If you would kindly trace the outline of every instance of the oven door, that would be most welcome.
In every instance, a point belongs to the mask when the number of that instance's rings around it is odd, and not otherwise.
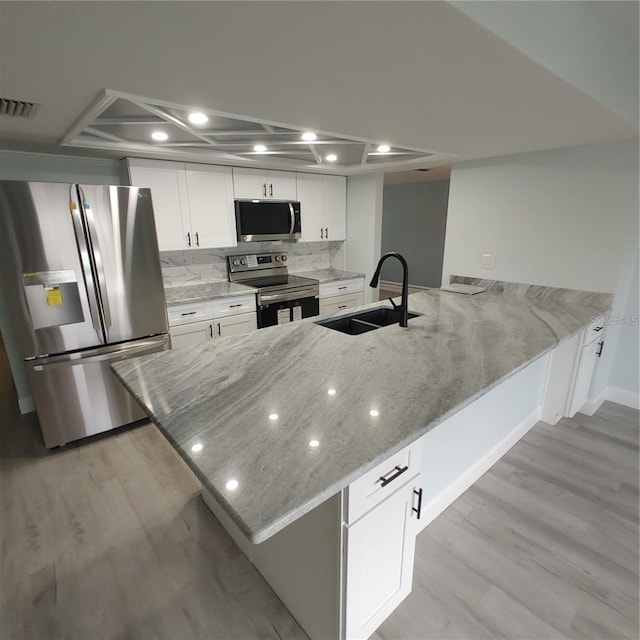
[[[301,232],[300,202],[266,201],[254,201],[236,200],[235,205],[237,236],[238,242],[248,242],[278,240],[299,240]]]
[[[282,324],[286,324],[300,319],[319,315],[319,300],[316,296],[288,301],[274,302],[264,305],[259,305],[257,309],[257,318],[258,328],[262,328]]]

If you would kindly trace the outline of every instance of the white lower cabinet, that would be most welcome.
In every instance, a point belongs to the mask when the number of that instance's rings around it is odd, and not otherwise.
[[[189,303],[171,306],[168,310],[172,348],[178,348],[205,343],[214,338],[245,334],[257,329],[255,294],[246,295],[223,298],[196,303]]]
[[[171,344],[173,349],[204,343],[213,338],[213,321],[204,321],[202,322],[194,322],[178,326],[172,327],[170,332],[171,338]]]
[[[411,591],[415,550],[417,508],[421,476],[417,475],[352,525],[346,525],[346,564],[345,639],[368,638]]]
[[[573,383],[573,387],[569,402],[567,415],[572,418],[585,404],[588,400],[591,383],[596,362],[602,351],[603,345],[603,339],[597,334],[594,335],[591,331],[586,330],[585,341],[579,352]]]
[[[223,318],[214,321],[214,332],[216,337],[225,337],[235,335],[240,335],[248,333],[257,329],[257,323],[256,312],[248,313],[233,315]]]
[[[363,293],[364,283],[364,278],[356,278],[349,280],[337,281],[326,283],[322,283],[319,288],[319,311],[320,315],[328,315],[341,312],[347,309],[359,306],[364,304],[364,297]]]

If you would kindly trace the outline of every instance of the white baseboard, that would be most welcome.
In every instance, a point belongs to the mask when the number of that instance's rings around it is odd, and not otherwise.
[[[539,407],[528,416],[470,467],[463,472],[457,479],[422,507],[419,533],[471,486],[487,471],[539,421],[541,408]]]
[[[640,393],[610,386],[605,389],[606,400],[632,408],[638,410],[640,409]]]
[[[593,416],[607,398],[606,396],[607,392],[607,387],[594,399],[590,399],[580,408],[579,413],[581,413],[589,416]]]
[[[25,414],[30,413],[36,411],[35,406],[32,396],[21,398],[18,399],[18,404],[21,414]]]

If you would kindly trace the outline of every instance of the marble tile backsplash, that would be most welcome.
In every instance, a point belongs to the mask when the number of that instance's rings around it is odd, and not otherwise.
[[[227,271],[226,256],[245,253],[284,251],[288,252],[289,268],[291,273],[330,268],[344,270],[344,242],[289,243],[285,242],[266,242],[262,243],[244,243],[232,248],[216,249],[205,249],[165,252],[159,253],[165,288],[180,286],[227,281]]]

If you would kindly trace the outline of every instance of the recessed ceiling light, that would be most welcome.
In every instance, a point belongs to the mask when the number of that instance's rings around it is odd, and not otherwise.
[[[313,132],[305,132],[301,135],[302,140],[309,141],[313,141],[317,139],[317,135]]]
[[[382,144],[377,147],[377,151],[381,153],[386,153],[390,151],[390,146],[386,144]]]
[[[264,145],[258,144],[253,147],[254,151],[260,153],[265,152],[267,151],[267,147]]]
[[[232,490],[232,491],[238,488],[239,484],[237,480],[233,479],[231,479],[226,483],[226,487],[228,490]]]
[[[371,417],[376,417],[379,415],[379,411],[375,409],[371,409],[369,413]]]
[[[165,141],[167,140],[169,136],[165,132],[161,131],[154,131],[151,135],[152,139],[156,141]]]
[[[273,421],[278,420],[279,416],[277,413],[272,413],[269,415],[269,419]]]
[[[200,112],[194,112],[189,114],[188,119],[192,124],[201,125],[206,123],[209,119],[204,113]]]
[[[203,448],[203,444],[199,442],[198,442],[194,444],[191,449],[194,452],[198,452],[202,450]]]
[[[332,388],[331,388],[327,390],[328,395],[334,395],[336,394],[336,390]]]
[[[314,439],[309,442],[309,446],[313,448],[318,447],[319,445],[319,441]]]
[[[337,155],[335,154],[329,154],[324,158],[329,162],[335,162],[337,159]]]

